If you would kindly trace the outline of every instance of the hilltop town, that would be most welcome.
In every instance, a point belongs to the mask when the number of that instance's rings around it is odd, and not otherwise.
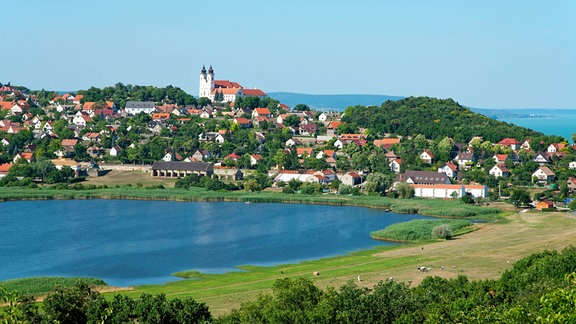
[[[102,89],[95,88],[62,94],[51,91],[31,91],[25,87],[2,84],[0,88],[0,154],[0,186],[31,186],[58,185],[62,187],[117,169],[145,171],[152,177],[177,178],[176,187],[200,186],[212,190],[239,190],[258,191],[273,187],[288,194],[304,193],[377,194],[403,198],[413,197],[459,199],[472,203],[507,198],[517,206],[532,204],[543,209],[568,206],[576,188],[576,150],[567,140],[503,124],[492,124],[504,131],[496,132],[493,127],[461,127],[465,117],[471,125],[487,121],[449,99],[409,98],[395,102],[389,101],[378,107],[349,107],[343,114],[314,111],[304,104],[291,107],[269,97],[262,90],[245,88],[236,81],[216,80],[214,69],[202,67],[199,77],[199,94],[196,99],[182,90],[171,86],[164,88],[118,84]],[[407,109],[421,109],[425,106],[431,120],[420,122],[421,114],[406,114]],[[382,110],[406,115],[411,120],[381,115]]]

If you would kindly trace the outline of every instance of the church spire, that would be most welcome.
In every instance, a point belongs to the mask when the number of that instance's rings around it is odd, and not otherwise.
[[[207,73],[206,72],[205,66],[203,65],[201,72],[203,74]]]
[[[208,71],[209,74],[214,74],[214,71],[211,64]]]

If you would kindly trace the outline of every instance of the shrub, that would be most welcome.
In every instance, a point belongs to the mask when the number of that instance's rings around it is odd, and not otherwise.
[[[437,226],[432,229],[432,237],[438,238],[441,239],[450,239],[452,236],[452,231],[451,227],[447,224],[443,224],[438,226]]]

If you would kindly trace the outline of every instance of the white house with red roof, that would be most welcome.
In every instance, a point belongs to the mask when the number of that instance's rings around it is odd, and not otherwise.
[[[255,118],[260,116],[269,118],[270,117],[272,116],[270,110],[267,108],[255,108],[252,113],[252,118]]]
[[[517,140],[513,138],[506,138],[497,143],[499,144],[507,147],[508,147],[515,151],[519,149],[521,145],[521,143]]]
[[[554,144],[550,144],[547,148],[547,152],[552,153],[554,153],[558,152],[562,149],[566,147],[568,145],[565,143],[552,143]]]
[[[420,155],[421,160],[425,163],[430,164],[431,164],[434,158],[434,156],[430,151],[426,150],[424,150]]]
[[[439,169],[438,167],[438,172],[443,173],[445,173],[448,177],[452,178],[452,179],[457,177],[457,172],[458,168],[455,164],[451,162],[446,162],[448,163],[444,163]]]

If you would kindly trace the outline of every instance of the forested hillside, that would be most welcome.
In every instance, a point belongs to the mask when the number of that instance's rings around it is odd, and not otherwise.
[[[475,136],[480,136],[485,140],[496,143],[505,138],[515,138],[519,139],[530,138],[535,139],[546,137],[544,134],[519,126],[491,119],[485,116],[471,111],[451,99],[440,99],[425,97],[411,97],[396,101],[386,101],[380,107],[372,106],[353,106],[347,108],[341,120],[348,124],[348,129],[367,128],[380,135],[389,133],[401,136],[412,136],[419,133],[430,139],[441,139],[445,137],[452,137],[455,142],[467,142]]]

